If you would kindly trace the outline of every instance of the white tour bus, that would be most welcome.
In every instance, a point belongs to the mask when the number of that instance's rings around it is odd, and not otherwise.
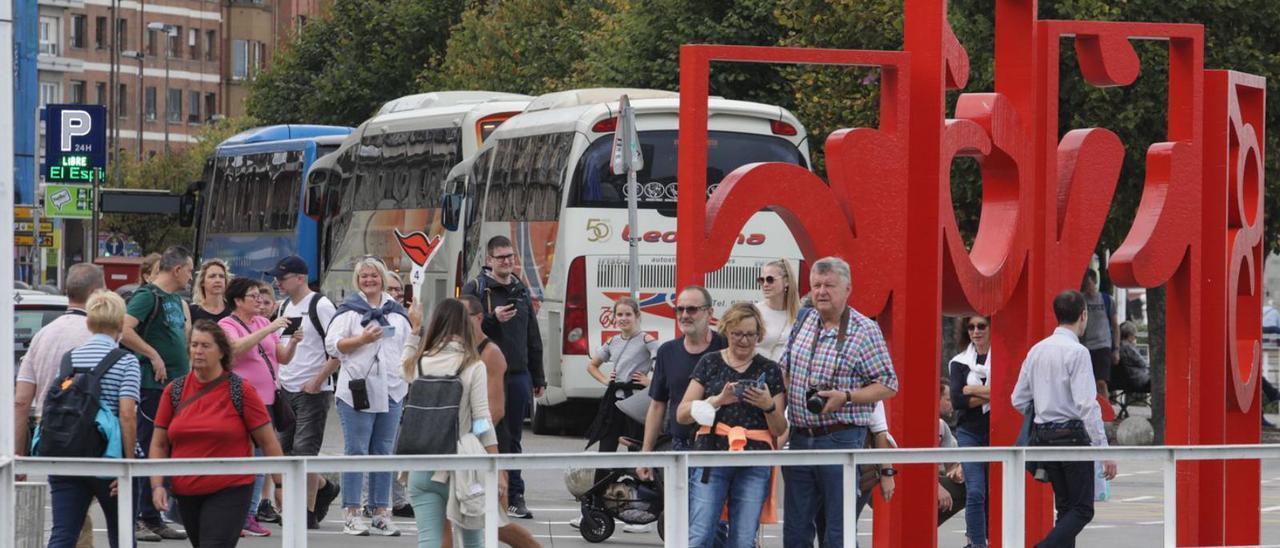
[[[536,433],[557,431],[595,411],[573,413],[597,402],[604,388],[586,373],[589,355],[618,331],[610,314],[614,300],[629,293],[628,215],[624,175],[614,175],[610,168],[611,138],[617,123],[619,96],[627,93],[635,110],[645,169],[639,172],[640,292],[643,328],[664,341],[677,335],[674,321],[678,94],[662,91],[625,89],[585,89],[546,94],[531,101],[522,113],[503,122],[478,151],[449,172],[445,196],[465,196],[464,209],[445,216],[462,219],[462,253],[469,279],[475,277],[484,263],[484,243],[497,234],[508,236],[515,245],[521,276],[540,305],[538,315],[548,387],[533,416]],[[777,106],[712,98],[709,103],[708,192],[733,170],[748,163],[770,161],[810,166],[806,131],[791,113]],[[762,211],[748,221],[726,267],[706,277],[718,313],[732,302],[759,300],[756,280],[761,263],[784,257],[798,267],[801,252],[778,215]]]
[[[377,256],[409,286],[411,281],[421,286],[418,297],[429,303],[452,296],[461,277],[459,243],[440,245],[445,237],[461,238],[460,232],[446,232],[441,213],[445,177],[457,163],[472,155],[501,122],[521,112],[532,97],[514,94],[482,91],[446,91],[407,96],[385,103],[374,117],[360,125],[336,150],[316,161],[308,177],[306,214],[322,222],[318,242],[322,292],[337,301],[353,290],[350,269],[363,256]],[[415,265],[422,266],[420,280],[409,280]]]

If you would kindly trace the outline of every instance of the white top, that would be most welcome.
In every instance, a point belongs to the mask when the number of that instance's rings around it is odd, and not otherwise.
[[[776,363],[785,351],[788,338],[795,318],[791,317],[786,310],[773,310],[765,301],[753,303],[764,320],[764,327],[765,335],[759,342],[757,346],[758,353]]]
[[[303,338],[296,348],[295,353],[290,363],[281,365],[278,375],[280,387],[290,392],[301,392],[306,382],[313,378],[323,369],[328,357],[325,350],[325,341],[320,335],[320,328],[328,326],[335,314],[336,308],[330,300],[322,297],[315,292],[311,292],[296,304],[286,298],[283,315],[288,318],[303,318],[302,324]],[[317,305],[317,316],[322,325],[317,327],[311,320],[308,313],[312,299],[321,299]],[[332,381],[326,380],[321,387],[323,391],[333,391]],[[282,335],[282,339],[286,340],[290,337]]]
[[[1022,411],[1033,401],[1035,406],[1035,423],[1040,424],[1072,420],[1081,420],[1090,437],[1093,446],[1107,446],[1089,352],[1081,343],[1078,336],[1066,328],[1058,327],[1051,336],[1039,342],[1031,348],[1023,364],[1010,401],[1015,408]]]
[[[884,407],[883,401],[877,401],[873,409],[871,423],[869,427],[869,436],[873,436],[880,433],[885,433],[888,437],[890,443],[892,447],[897,447],[896,442],[892,435],[888,433],[889,428],[887,422],[887,416]]]
[[[337,343],[341,340],[362,333],[365,327],[360,325],[361,313],[351,310],[336,316],[330,325],[325,341],[329,353],[340,360],[341,364],[335,397],[349,405],[354,405],[348,384],[351,379],[365,379],[368,392],[370,407],[362,412],[373,413],[388,412],[388,399],[400,402],[407,393],[407,385],[403,377],[400,358],[404,349],[406,339],[411,330],[408,320],[400,314],[387,314],[386,319],[395,329],[395,336],[383,338],[376,342],[363,345],[348,354],[339,351]],[[391,298],[385,293],[381,296],[384,301]]]

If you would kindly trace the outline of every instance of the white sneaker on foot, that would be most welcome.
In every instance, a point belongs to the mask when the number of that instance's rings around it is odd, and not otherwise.
[[[583,517],[579,515],[573,518],[569,522],[569,527],[576,529],[580,529],[580,525]]]
[[[401,531],[385,516],[376,516],[372,518],[371,526],[367,530],[368,534],[378,536],[385,536],[396,537],[401,535]]]
[[[347,516],[343,530],[343,534],[355,536],[369,536],[370,532],[369,528],[365,523],[363,517],[358,514],[354,516]]]

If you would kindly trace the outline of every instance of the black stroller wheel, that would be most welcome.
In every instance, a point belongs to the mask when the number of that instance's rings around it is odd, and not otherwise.
[[[602,511],[593,509],[584,512],[580,526],[579,531],[584,540],[591,543],[599,543],[611,537],[615,529],[614,519]]]

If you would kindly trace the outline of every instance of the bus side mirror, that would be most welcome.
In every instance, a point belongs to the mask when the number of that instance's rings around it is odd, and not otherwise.
[[[457,231],[461,223],[462,208],[464,197],[460,194],[453,193],[444,195],[441,206],[442,216],[442,224],[446,231]]]
[[[180,226],[185,227],[190,227],[194,225],[196,213],[199,206],[199,199],[204,186],[204,181],[196,181],[189,184],[186,190],[181,196],[179,201],[178,220]]]
[[[324,205],[325,185],[322,183],[318,184],[311,184],[306,187],[303,207],[305,215],[314,220],[319,221],[324,218]]]

